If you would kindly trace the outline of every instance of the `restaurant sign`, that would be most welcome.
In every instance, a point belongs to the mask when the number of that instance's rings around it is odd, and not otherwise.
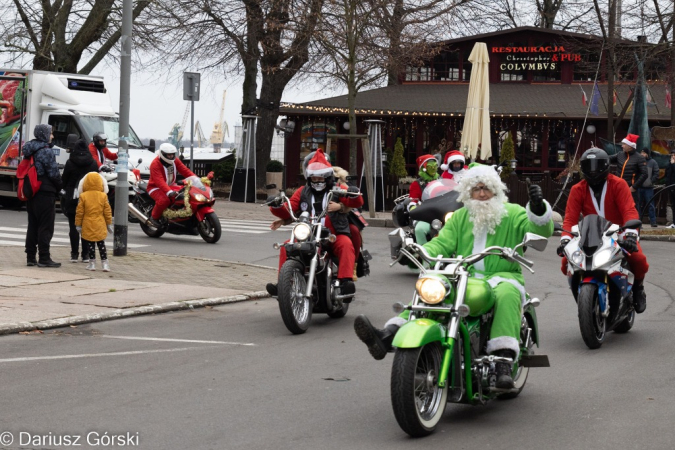
[[[506,53],[505,62],[500,64],[500,70],[556,70],[560,62],[581,62],[581,54],[568,53],[563,46],[549,45],[551,46],[522,46],[492,47],[491,53]]]

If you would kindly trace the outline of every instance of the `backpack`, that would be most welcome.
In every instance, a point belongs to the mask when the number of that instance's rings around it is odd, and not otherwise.
[[[32,156],[31,157],[22,159],[18,166],[17,171],[18,184],[17,193],[19,200],[23,201],[27,201],[33,198],[35,194],[39,191],[42,182],[38,180],[37,170]]]

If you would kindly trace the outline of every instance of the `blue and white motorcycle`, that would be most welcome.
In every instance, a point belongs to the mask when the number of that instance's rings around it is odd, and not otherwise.
[[[568,262],[567,267],[568,282],[578,306],[578,315],[581,334],[586,345],[591,349],[598,349],[604,341],[607,332],[626,333],[633,327],[635,316],[632,294],[634,275],[630,270],[626,256],[626,252],[618,243],[619,234],[626,229],[637,229],[643,224],[640,220],[632,220],[621,226],[612,223],[597,215],[588,215],[570,230],[563,230],[574,236],[563,249]]]

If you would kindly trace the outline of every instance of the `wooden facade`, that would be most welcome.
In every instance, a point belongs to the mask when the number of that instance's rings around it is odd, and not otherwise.
[[[509,131],[516,145],[517,173],[524,174],[560,173],[573,156],[594,145],[601,146],[597,136],[605,137],[607,128],[607,90],[601,41],[598,37],[527,27],[442,42],[440,54],[420,67],[408,67],[400,77],[400,85],[360,92],[357,97],[357,134],[367,133],[366,119],[379,119],[385,122],[382,128],[383,151],[392,151],[398,139],[402,142],[409,175],[416,174],[415,159],[425,153],[444,155],[446,151],[459,149],[471,67],[468,57],[476,42],[486,42],[489,53],[490,98],[492,161],[498,161],[500,146]],[[296,124],[294,131],[286,137],[285,161],[288,188],[302,184],[301,161],[313,149],[326,147],[328,134],[346,133],[344,125],[348,120],[345,95],[301,104],[282,104],[281,113]],[[665,107],[665,73],[668,69],[662,60],[651,59],[645,63],[645,73],[653,103],[649,110],[650,125],[670,126],[670,109]],[[633,53],[647,43],[621,40],[620,46],[627,58],[620,65],[616,79],[615,117],[629,99],[637,74]],[[333,139],[328,150],[332,164],[349,168],[349,141]],[[589,114],[588,106],[593,100],[596,71],[599,90],[598,115]],[[615,136],[618,141],[625,135],[630,119],[630,111],[619,123]],[[362,168],[360,141],[357,167]],[[585,93],[587,104],[582,104]]]

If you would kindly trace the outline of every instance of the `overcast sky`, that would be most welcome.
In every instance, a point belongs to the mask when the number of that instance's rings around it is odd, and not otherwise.
[[[132,73],[130,115],[130,124],[141,138],[167,139],[174,124],[182,122],[186,107],[189,102],[183,100],[182,78],[174,84],[168,85],[151,82],[140,73]],[[195,123],[199,121],[206,138],[209,139],[215,123],[219,120],[223,91],[227,90],[225,105],[224,118],[228,124],[230,133],[226,141],[234,141],[234,126],[242,124],[240,114],[243,95],[241,80],[217,83],[210,80],[202,83],[199,102],[195,102]],[[114,109],[119,111],[119,102],[120,82],[118,70],[110,69],[102,65],[100,69],[92,71],[92,75],[104,76]],[[309,92],[295,88],[288,88],[281,100],[297,103],[340,95],[342,92]],[[189,141],[190,117],[188,112],[185,137]]]

